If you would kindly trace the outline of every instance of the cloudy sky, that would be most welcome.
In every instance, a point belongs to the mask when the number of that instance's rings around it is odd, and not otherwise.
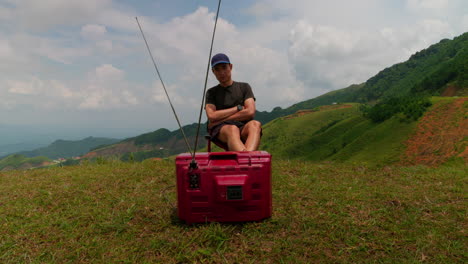
[[[90,136],[127,137],[164,127],[175,130],[177,125],[155,72],[135,20],[138,16],[171,98],[183,124],[197,122],[208,58],[210,41],[218,0],[79,0],[0,0],[0,144],[15,143],[42,136],[76,139]],[[332,90],[363,82],[384,68],[405,60],[412,54],[444,38],[452,38],[468,30],[468,1],[462,0],[287,0],[223,0],[213,53],[223,52],[229,55],[234,66],[233,79],[250,83],[257,98],[257,110],[270,111],[276,106],[286,107]],[[210,73],[209,86],[217,84]]]

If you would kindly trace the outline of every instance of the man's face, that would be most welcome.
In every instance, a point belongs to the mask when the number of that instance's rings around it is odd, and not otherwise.
[[[232,64],[223,63],[221,64],[217,64],[212,70],[217,79],[220,83],[225,83],[230,81],[231,79]]]

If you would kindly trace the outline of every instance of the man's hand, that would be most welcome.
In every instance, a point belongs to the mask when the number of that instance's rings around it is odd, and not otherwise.
[[[230,121],[228,120],[237,121],[245,121],[253,119],[256,111],[255,102],[253,98],[249,98],[244,101],[244,109],[238,112],[237,106],[231,108],[220,110],[216,110],[216,106],[212,104],[206,104],[206,111],[209,121],[208,128],[211,128],[220,123],[224,121]]]

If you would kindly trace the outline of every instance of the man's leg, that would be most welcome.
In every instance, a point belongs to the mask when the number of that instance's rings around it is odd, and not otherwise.
[[[247,123],[242,130],[241,134],[241,138],[243,139],[245,143],[245,147],[247,151],[254,151],[258,149],[260,142],[261,124],[259,121],[253,120]]]
[[[234,125],[224,125],[221,129],[218,135],[218,139],[227,144],[230,151],[245,151],[246,147],[242,142],[240,138],[240,131],[238,127]]]

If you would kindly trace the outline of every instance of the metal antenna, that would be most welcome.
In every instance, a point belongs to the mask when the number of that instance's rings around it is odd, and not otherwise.
[[[202,103],[200,109],[198,124],[196,137],[195,140],[194,152],[193,153],[191,167],[196,167],[195,155],[197,148],[200,128],[204,102],[207,85],[208,76],[210,68],[210,64],[213,46],[215,35],[217,24],[219,13],[221,2],[221,0],[219,0],[218,5],[215,22],[212,37],[209,55],[208,59],[208,63],[205,80],[204,88],[202,98]]]
[[[163,87],[168,100],[170,104],[172,110],[174,114],[176,120],[179,126],[179,128],[182,134],[190,154],[192,154],[192,150],[182,127],[179,120],[169,96],[166,88],[162,79],[159,71],[152,54],[147,41],[140,24],[137,17],[135,17],[136,20],[145,43],[148,51],[153,63],[155,69]]]

